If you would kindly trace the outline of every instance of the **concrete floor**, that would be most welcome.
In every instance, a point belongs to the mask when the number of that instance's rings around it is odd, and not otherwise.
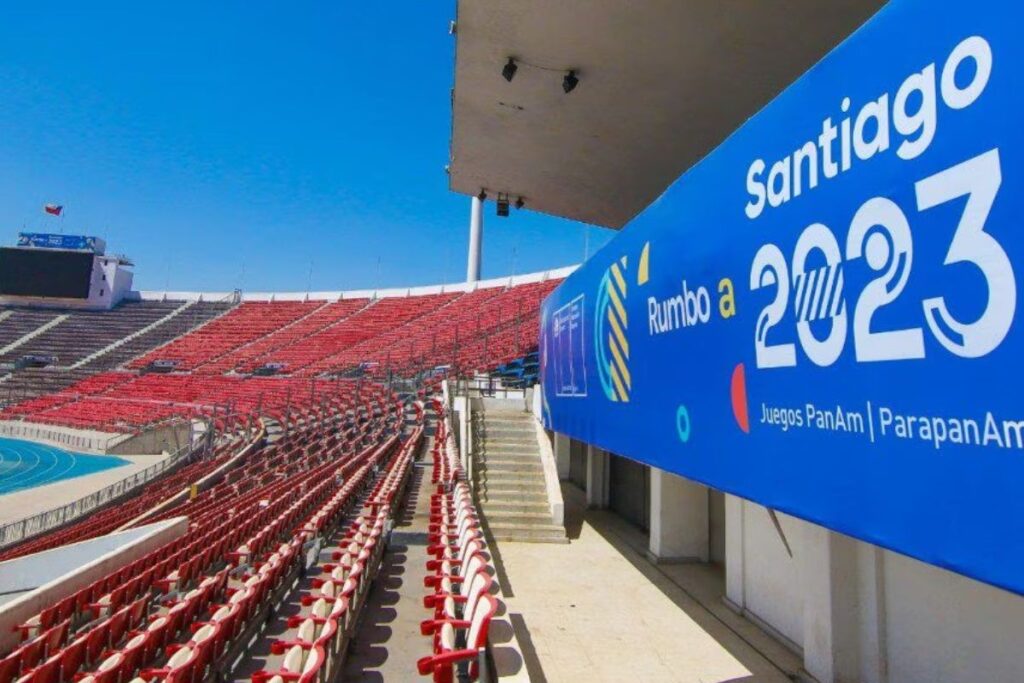
[[[164,455],[117,455],[131,463],[89,475],[67,479],[44,485],[0,495],[0,524],[17,520],[67,504],[145,469],[168,456]]]
[[[563,484],[569,545],[552,545],[502,542],[496,549],[503,592],[532,681],[610,681],[733,683],[787,683],[801,665],[798,657],[722,604],[723,581],[720,570],[710,565],[656,565],[645,559],[646,536],[611,512],[586,510],[582,492],[571,484]]]

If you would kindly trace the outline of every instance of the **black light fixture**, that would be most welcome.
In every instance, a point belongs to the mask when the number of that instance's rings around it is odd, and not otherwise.
[[[502,74],[506,81],[511,82],[513,79],[518,69],[515,58],[509,57],[507,62],[502,69]]]
[[[522,196],[518,197],[514,205],[517,210],[522,209],[525,204],[525,202]]]
[[[577,86],[579,82],[575,70],[569,70],[563,79],[562,87],[564,92],[567,94],[574,90]]]
[[[509,217],[509,196],[505,193],[499,193],[496,205],[496,214],[500,217]]]
[[[477,198],[481,201],[485,201],[487,198],[487,194],[486,192],[482,187],[479,193],[478,192]]]

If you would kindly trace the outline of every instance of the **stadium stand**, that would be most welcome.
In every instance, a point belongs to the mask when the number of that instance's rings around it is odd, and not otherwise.
[[[176,325],[160,333],[167,336],[183,328],[192,330],[128,363],[128,368],[139,370],[158,360],[176,362],[175,371],[195,371],[191,374],[157,374],[105,373],[107,377],[92,377],[90,367],[58,373],[47,368],[22,370],[6,381],[8,405],[0,417],[110,432],[132,432],[168,418],[212,415],[220,405],[249,415],[261,407],[270,411],[288,406],[290,395],[298,396],[317,375],[345,373],[365,366],[371,376],[410,376],[446,365],[456,374],[501,370],[510,383],[521,385],[527,365],[535,371],[536,361],[525,357],[537,346],[539,303],[560,282],[554,279],[508,287],[491,287],[472,291],[377,299],[345,299],[335,302],[247,302],[225,311],[229,303],[196,303],[158,327]],[[87,348],[95,348],[94,339],[124,338],[130,331],[116,311],[93,315],[92,321],[111,318],[118,332],[86,337]],[[292,374],[290,378],[247,378],[223,372],[251,372],[269,363],[281,364],[281,374]],[[122,360],[131,350],[116,349],[96,358],[94,363],[107,367]],[[38,403],[30,399],[42,391],[22,391],[21,377],[34,388],[52,392]],[[141,338],[157,333],[156,328],[124,344],[133,347]],[[180,301],[152,310],[176,310]]]
[[[491,594],[493,570],[442,404],[427,397],[439,365],[451,376],[502,370],[525,368],[536,351],[538,304],[558,281],[536,281],[525,284],[372,299],[339,297],[336,301],[156,302],[127,303],[103,314],[12,311],[0,325],[16,317],[10,344],[48,324],[52,325],[20,346],[43,349],[79,364],[75,369],[24,368],[2,383],[22,382],[48,391],[6,404],[0,418],[77,429],[133,434],[175,420],[203,420],[212,441],[166,474],[73,521],[0,550],[0,562],[138,526],[187,515],[188,533],[84,587],[61,596],[19,626],[19,646],[0,655],[0,681],[124,683],[155,680],[196,682],[227,675],[238,661],[252,657],[253,642],[266,644],[271,654],[251,676],[253,683],[294,680],[321,681],[337,677],[381,560],[425,435],[426,412],[434,413],[429,560],[423,569],[430,617],[421,628],[432,644],[417,668],[439,682],[476,674],[478,654],[500,601]],[[260,625],[287,604],[294,605],[270,636],[260,635]],[[106,326],[75,342],[55,331]],[[270,363],[278,363],[278,377],[251,374]],[[300,573],[300,566],[314,547],[320,558]],[[176,361],[170,371],[153,371],[157,361]]]
[[[359,343],[392,332],[406,322],[444,305],[458,297],[458,293],[449,293],[419,296],[381,298],[354,314],[310,337],[297,340],[293,344],[265,355],[258,360],[263,363],[270,362],[283,364],[287,372],[301,371],[305,375],[311,375],[335,369],[338,365],[333,356]]]
[[[177,302],[183,310],[160,324],[131,338],[125,338],[123,342],[103,355],[89,361],[88,368],[99,370],[118,367],[142,353],[165,344],[195,329],[230,310],[236,304],[228,301],[201,301],[197,302],[185,302],[184,306]]]
[[[124,303],[110,311],[78,311],[64,313],[65,319],[14,349],[0,354],[0,362],[14,362],[27,354],[56,357],[56,365],[67,367],[89,355],[168,315],[182,304],[176,302],[137,301]]]
[[[337,367],[350,367],[358,362],[371,361],[394,369],[401,374],[442,365],[451,365],[458,372],[488,371],[537,347],[540,302],[558,285],[558,279],[507,288],[482,289],[467,293],[449,305],[403,326],[386,339],[375,339],[341,353],[336,358]]]
[[[276,350],[290,346],[300,340],[319,333],[368,305],[369,299],[344,299],[335,303],[324,304],[306,316],[264,337],[226,354],[207,366],[208,370],[226,371],[233,370],[250,372],[262,364],[256,361]]]
[[[26,341],[4,355],[3,359],[10,363],[28,355],[57,355],[57,364],[46,367],[15,367],[0,383],[0,395],[7,403],[61,390],[99,371],[115,368],[145,351],[179,337],[229,310],[234,304],[230,302],[175,302],[126,302],[111,311],[73,311],[51,312],[16,309],[8,309],[11,315],[0,320],[0,343],[13,338],[13,344],[59,316],[66,316],[64,320],[41,334]]]
[[[287,591],[313,538],[372,483],[365,506],[378,520],[393,503],[423,429],[420,425],[403,441],[399,436],[400,404],[380,391],[364,397],[358,420],[343,399],[322,404],[315,418],[310,413],[278,442],[254,450],[238,476],[188,502],[190,525],[187,534],[50,605],[19,627],[22,643],[0,661],[0,681],[128,681],[137,677],[146,680],[201,681],[219,671],[245,647],[275,602]],[[327,662],[323,651],[315,651],[312,660],[302,655],[303,670],[316,671]],[[282,663],[286,671],[294,671],[295,655]]]
[[[176,370],[195,370],[242,346],[251,343],[288,325],[313,312],[323,304],[316,302],[290,302],[245,302],[223,316],[195,331],[149,353],[131,363],[130,368],[141,368],[156,360],[177,362]],[[212,366],[202,371],[214,373],[218,370]]]
[[[43,309],[32,309],[8,308],[0,312],[0,349],[6,353],[10,353],[9,349],[26,336],[53,320],[59,315],[58,311]]]

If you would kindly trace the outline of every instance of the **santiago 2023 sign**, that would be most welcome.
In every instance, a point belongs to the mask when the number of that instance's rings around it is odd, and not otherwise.
[[[1018,308],[1018,286],[1024,279],[1024,43],[1024,9],[1019,3],[895,0],[677,182],[546,300],[541,324],[545,421],[555,430],[854,536],[1021,593],[1024,589],[1024,336]]]

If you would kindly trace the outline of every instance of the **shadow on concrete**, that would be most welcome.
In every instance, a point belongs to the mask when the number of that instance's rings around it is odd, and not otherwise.
[[[547,680],[523,615],[518,613],[510,613],[508,617],[518,641],[522,655],[523,662],[526,667],[529,679],[533,683],[546,683]]]
[[[647,534],[609,510],[587,510],[585,493],[573,484],[563,481],[562,486],[568,532],[573,528],[577,539],[584,523],[590,526],[639,572],[746,668],[755,675],[721,682],[726,683],[752,683],[760,680],[759,674],[776,673],[795,681],[802,664],[800,658],[748,620],[730,610],[724,603],[724,569],[719,565],[700,563],[661,565],[652,562],[646,555],[649,543]]]

